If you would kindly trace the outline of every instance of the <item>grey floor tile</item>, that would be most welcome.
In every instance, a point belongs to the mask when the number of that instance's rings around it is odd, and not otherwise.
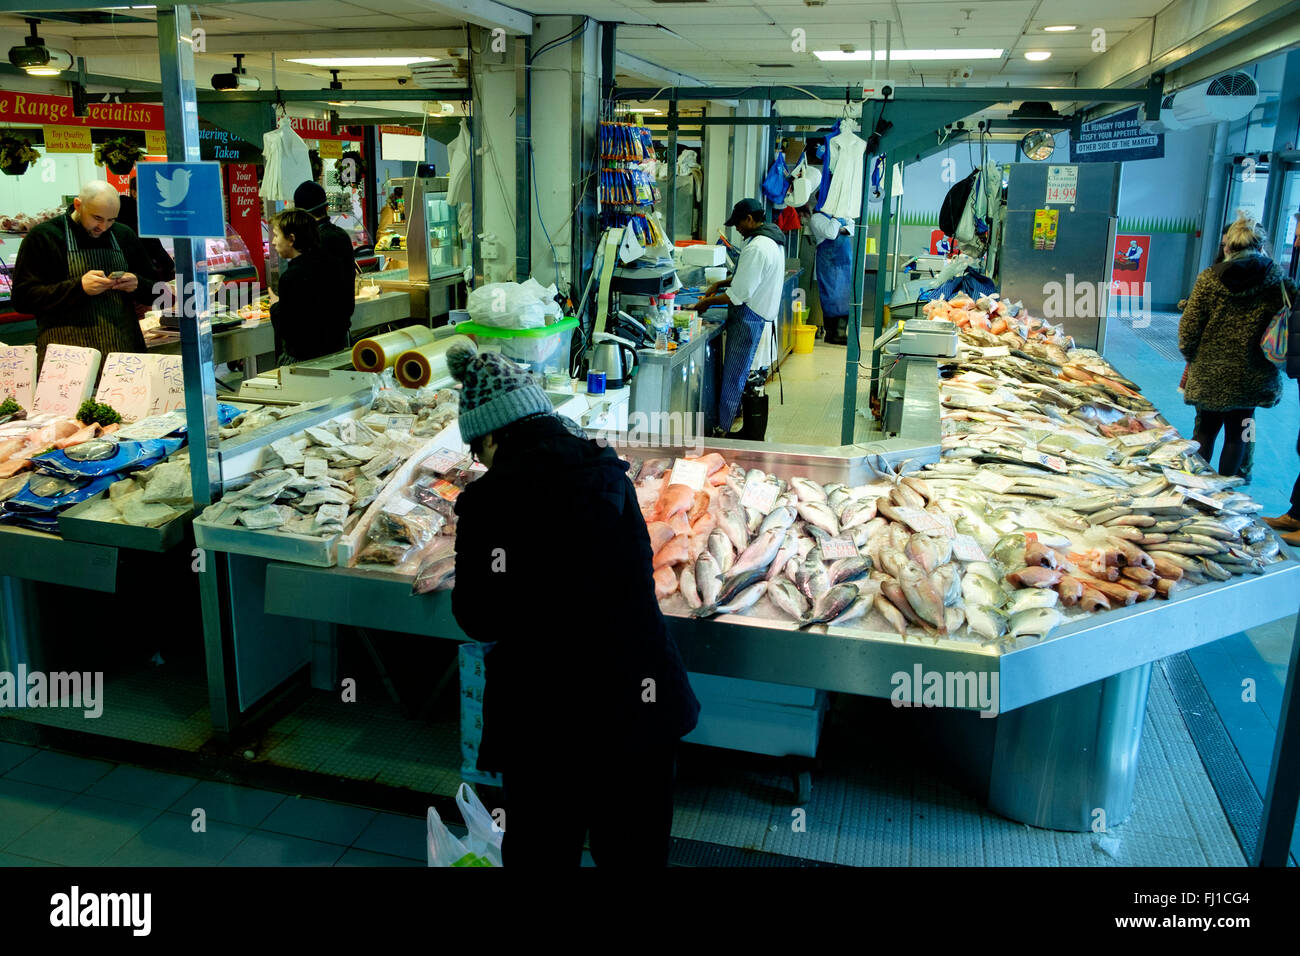
[[[162,810],[168,808],[182,795],[193,788],[197,781],[192,778],[125,765],[117,767],[90,787],[86,792],[93,796],[125,803],[151,807]]]
[[[375,811],[308,798],[291,797],[279,805],[259,826],[261,830],[346,846],[352,845],[377,815]]]
[[[31,829],[45,820],[76,796],[71,792],[2,778],[0,782],[0,848],[4,848]]]
[[[423,859],[426,853],[427,823],[425,819],[408,817],[389,813],[378,813],[353,844],[356,848],[388,855]]]
[[[5,774],[4,778],[76,792],[82,792],[113,769],[114,764],[42,749]]]
[[[201,781],[171,804],[170,811],[191,815],[194,809],[203,809],[209,821],[219,821],[254,828],[269,816],[272,811],[287,798],[282,794],[213,781]]]
[[[361,849],[353,848],[346,851],[343,855],[334,865],[339,866],[382,867],[392,867],[405,868],[427,866],[426,861],[377,853]]]
[[[108,866],[177,867],[188,866],[214,866],[231,853],[250,832],[249,828],[208,820],[201,832],[195,832],[192,817],[175,813],[164,813],[104,862]]]
[[[342,846],[257,830],[250,833],[219,865],[223,867],[240,866],[331,866],[338,862],[347,850]]]
[[[4,775],[9,771],[40,751],[37,748],[8,742],[0,740],[0,776]]]
[[[64,806],[12,842],[5,848],[8,852],[70,866],[99,866],[160,815],[158,810],[98,799],[84,794],[76,796]]]

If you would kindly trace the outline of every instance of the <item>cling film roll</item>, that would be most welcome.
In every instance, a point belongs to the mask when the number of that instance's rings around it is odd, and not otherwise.
[[[408,388],[419,388],[429,385],[436,387],[449,387],[454,380],[447,366],[446,352],[455,345],[463,345],[474,349],[473,340],[463,335],[453,335],[430,343],[417,346],[401,353],[394,364],[394,374],[401,385]]]
[[[393,365],[399,355],[406,351],[433,342],[434,338],[433,330],[425,326],[413,325],[374,337],[362,339],[356,343],[352,351],[353,366],[357,371],[368,372],[380,372]]]

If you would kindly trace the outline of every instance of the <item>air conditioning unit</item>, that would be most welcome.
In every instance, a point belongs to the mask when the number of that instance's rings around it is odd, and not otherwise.
[[[454,59],[447,59],[428,63],[415,63],[410,65],[411,76],[416,87],[423,89],[463,88],[468,82],[466,61]]]
[[[1259,98],[1259,87],[1253,76],[1243,72],[1231,72],[1211,79],[1168,95],[1162,100],[1160,120],[1144,124],[1144,130],[1157,133],[1243,118],[1255,108]]]

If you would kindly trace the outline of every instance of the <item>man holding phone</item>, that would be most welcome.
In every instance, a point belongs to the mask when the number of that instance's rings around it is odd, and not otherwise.
[[[149,305],[154,301],[152,265],[139,239],[129,227],[116,222],[121,204],[116,189],[105,181],[92,181],[83,186],[68,214],[33,227],[20,245],[13,275],[12,301],[16,310],[36,316],[38,363],[51,343],[94,348],[106,356],[110,352],[145,352],[145,344],[136,315],[135,304]]]

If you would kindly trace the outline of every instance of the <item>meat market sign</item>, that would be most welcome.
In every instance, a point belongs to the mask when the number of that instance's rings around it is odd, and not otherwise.
[[[0,91],[0,122],[53,126],[78,126],[90,128],[142,130],[164,130],[163,106],[137,103],[118,104],[114,103],[93,103],[88,105],[87,117],[74,116],[72,98],[52,95]]]

